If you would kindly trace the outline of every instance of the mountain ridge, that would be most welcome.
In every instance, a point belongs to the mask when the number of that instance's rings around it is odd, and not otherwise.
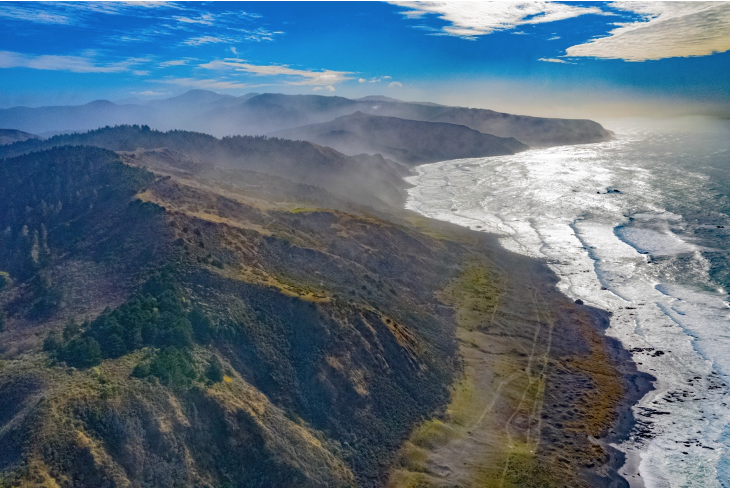
[[[611,457],[592,439],[601,437],[631,407],[617,400],[635,372],[624,357],[625,373],[618,373],[611,343],[597,329],[605,316],[568,300],[555,288],[556,278],[544,264],[502,250],[495,237],[413,215],[387,196],[394,182],[408,169],[377,156],[350,157],[316,144],[263,137],[216,137],[184,131],[159,132],[144,126],[122,126],[0,146],[0,307],[0,485],[122,486],[384,486],[391,482],[482,485],[485,478],[503,480],[506,486],[612,486]],[[464,462],[469,455],[480,470],[475,475]],[[484,404],[498,405],[486,417]]]
[[[356,112],[429,122],[440,122],[466,126],[483,133],[501,137],[513,137],[523,143],[532,146],[590,143],[610,139],[611,133],[595,122],[582,119],[557,119],[507,114],[484,109],[445,106],[435,104],[378,99],[351,100],[343,97],[315,95],[253,94],[237,97],[201,90],[187,92],[181,96],[147,102],[143,105],[105,103],[104,110],[99,110],[96,102],[83,105],[28,108],[16,107],[0,110],[0,125],[33,133],[74,130],[83,131],[111,125],[128,124],[148,125],[161,130],[182,129],[208,133],[218,136],[233,135],[261,135],[305,125],[328,122],[338,117]]]

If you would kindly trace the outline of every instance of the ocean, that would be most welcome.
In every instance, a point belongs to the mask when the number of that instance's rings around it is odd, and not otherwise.
[[[545,260],[558,276],[560,290],[572,298],[613,313],[607,334],[620,340],[633,355],[639,369],[656,377],[655,387],[633,409],[638,424],[628,439],[615,447],[627,454],[627,463],[619,472],[631,481],[642,480],[646,487],[730,487],[730,279],[730,120],[687,118],[663,121],[611,120],[602,124],[616,133],[615,139],[601,143],[529,150],[513,156],[455,160],[419,166],[411,179],[407,207],[426,216],[499,235],[501,244],[509,250]]]

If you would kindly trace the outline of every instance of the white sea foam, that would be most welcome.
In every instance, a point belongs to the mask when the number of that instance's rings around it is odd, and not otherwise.
[[[666,193],[697,191],[708,180],[705,174],[680,171],[681,177],[659,182],[657,166],[662,172],[671,167],[671,152],[661,150],[668,137],[628,131],[615,140],[597,144],[532,150],[512,156],[440,162],[419,167],[417,176],[412,177],[407,207],[424,215],[500,235],[501,245],[512,251],[546,260],[560,278],[559,289],[570,297],[613,312],[608,334],[619,339],[627,349],[633,349],[638,368],[657,377],[656,387],[633,409],[639,424],[650,427],[652,438],[634,435],[618,447],[634,460],[638,472],[631,472],[630,463],[621,471],[630,480],[642,479],[646,487],[681,486],[728,486],[726,459],[730,453],[730,412],[726,374],[730,374],[730,313],[724,292],[708,276],[709,264],[694,241],[684,216],[665,209]],[[639,158],[651,137],[659,138],[651,157]]]

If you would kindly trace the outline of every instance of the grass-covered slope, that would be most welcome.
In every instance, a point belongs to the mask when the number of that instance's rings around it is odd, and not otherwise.
[[[301,206],[294,202],[248,197],[244,184],[222,191],[193,176],[172,177],[123,164],[116,154],[93,147],[62,147],[0,161],[2,199],[1,269],[3,274],[0,385],[0,484],[39,484],[67,486],[205,486],[335,486],[380,484],[393,454],[414,424],[447,402],[449,385],[457,367],[453,313],[435,297],[460,266],[465,249],[371,216]]]

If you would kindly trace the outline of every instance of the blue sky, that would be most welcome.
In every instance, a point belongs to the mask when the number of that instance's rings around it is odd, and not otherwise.
[[[96,99],[148,99],[172,96],[196,87],[237,95],[253,92],[314,93],[354,97],[372,94],[539,114],[579,114],[667,110],[668,102],[680,111],[728,110],[730,85],[730,2],[625,3],[535,2],[491,3],[262,2],[172,3],[46,3],[0,2],[0,107],[84,103]]]

